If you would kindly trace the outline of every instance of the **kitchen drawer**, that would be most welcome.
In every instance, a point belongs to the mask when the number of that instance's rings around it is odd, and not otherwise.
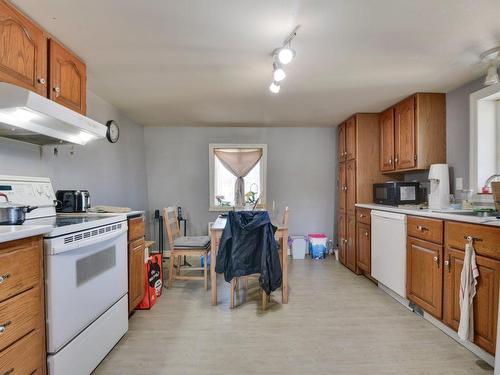
[[[4,349],[27,334],[40,327],[41,317],[40,289],[36,287],[0,303],[0,330],[4,330],[0,335],[0,351]]]
[[[128,220],[128,241],[130,242],[140,238],[144,237],[145,233],[145,229],[144,216],[140,216],[140,217],[133,218]]]
[[[464,237],[470,236],[474,238],[474,247],[476,254],[481,255],[500,260],[500,228],[496,227],[459,222],[447,221],[445,229],[446,239],[446,244],[447,248],[452,248],[464,250],[467,241]]]
[[[407,221],[407,235],[413,237],[439,244],[443,244],[443,221],[435,219],[419,217],[412,216],[408,216]]]
[[[41,277],[41,259],[43,251],[42,246],[41,237],[32,237],[32,238],[8,242],[0,244],[0,302],[31,288],[39,284]]]
[[[356,219],[358,223],[362,223],[370,225],[371,223],[371,209],[363,208],[356,208]]]
[[[40,331],[34,331],[4,350],[0,352],[0,374],[18,375],[31,374],[39,375],[44,374],[45,363],[41,360],[44,358],[43,350],[43,342]]]

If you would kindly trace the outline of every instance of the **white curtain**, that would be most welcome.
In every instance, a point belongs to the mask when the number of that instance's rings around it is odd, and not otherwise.
[[[214,152],[216,156],[225,167],[236,177],[234,202],[235,200],[235,206],[244,206],[245,202],[244,193],[244,177],[252,170],[262,157],[262,149],[242,149],[215,149]]]

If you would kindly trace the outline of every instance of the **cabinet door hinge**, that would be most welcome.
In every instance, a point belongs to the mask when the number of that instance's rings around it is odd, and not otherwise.
[[[417,155],[415,153],[414,155],[414,159],[416,162],[417,158]]]

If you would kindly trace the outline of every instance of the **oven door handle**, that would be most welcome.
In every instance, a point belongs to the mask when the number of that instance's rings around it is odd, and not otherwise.
[[[127,232],[129,230],[125,225],[125,228],[120,229],[107,234],[97,236],[89,239],[83,240],[79,240],[75,242],[67,244],[60,244],[52,245],[49,253],[53,255],[89,246],[105,241],[111,240]]]

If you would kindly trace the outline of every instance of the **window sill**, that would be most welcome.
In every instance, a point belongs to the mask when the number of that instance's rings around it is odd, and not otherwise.
[[[236,211],[251,210],[253,206],[240,207],[236,207],[236,208],[232,206],[226,207],[216,206],[213,206],[209,207],[209,212],[226,212],[236,210]],[[264,210],[265,208],[265,204],[258,204],[255,209]]]

